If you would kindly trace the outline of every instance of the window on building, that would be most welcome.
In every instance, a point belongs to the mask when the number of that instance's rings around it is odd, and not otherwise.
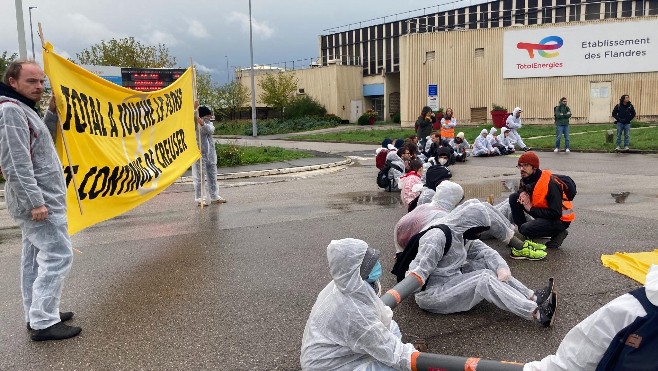
[[[606,2],[608,3],[604,3],[604,18],[616,18],[617,16],[617,2]]]
[[[648,14],[651,15],[658,15],[658,0],[648,0],[647,2],[648,10]]]
[[[644,5],[645,5],[643,0],[638,0],[640,1],[635,1],[635,15],[636,17],[640,17],[644,15]]]
[[[475,59],[476,58],[483,58],[484,56],[484,48],[476,48],[474,52]]]
[[[569,21],[571,22],[576,21],[580,21],[580,4],[575,4],[569,7]]]
[[[504,0],[503,5],[503,26],[506,27],[511,26],[513,22],[512,17],[512,12],[511,10],[513,6],[513,0]]]
[[[478,11],[480,16],[478,24],[478,28],[488,28],[488,21],[490,18],[489,7],[492,3],[485,3],[487,4],[482,4],[478,6],[479,10]]]
[[[586,4],[585,9],[585,20],[596,20],[601,19],[601,3],[592,3],[590,4]]]
[[[567,21],[566,14],[567,7],[566,6],[566,0],[556,0],[555,17],[555,22],[558,23],[565,22]]]
[[[621,4],[622,8],[621,17],[631,17],[632,15],[632,1],[623,1]]]
[[[538,15],[539,12],[537,8],[538,4],[538,0],[527,0],[527,24],[529,25],[533,25],[538,23],[539,13]]]

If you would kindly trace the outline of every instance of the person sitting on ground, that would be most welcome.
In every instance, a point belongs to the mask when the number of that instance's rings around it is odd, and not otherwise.
[[[393,151],[397,151],[397,149],[392,143],[392,139],[387,138],[382,142],[382,146],[376,149],[375,154],[376,155],[375,160],[376,167],[381,170],[385,165],[388,152]]]
[[[526,146],[517,130],[522,127],[521,119],[520,116],[522,111],[520,107],[515,107],[512,114],[509,115],[506,121],[506,126],[510,129],[509,136],[512,143],[519,146],[523,151],[528,151],[532,149]]]
[[[487,137],[487,139],[492,147],[492,148],[497,149],[499,154],[502,155],[507,154],[505,153],[505,149],[499,142],[499,137],[497,134],[497,130],[495,127],[491,127],[491,128]]]
[[[557,303],[557,295],[553,290],[553,280],[549,278],[549,284],[544,288],[536,291],[530,290],[512,276],[508,265],[498,252],[479,240],[479,234],[487,229],[495,238],[507,243],[513,239],[514,231],[510,223],[489,204],[474,200],[469,200],[456,208],[446,216],[432,220],[432,226],[442,225],[449,230],[450,236],[446,235],[443,228],[428,229],[419,240],[418,251],[416,256],[409,266],[406,276],[415,275],[418,280],[425,284],[425,289],[415,293],[416,302],[420,308],[435,313],[446,314],[467,311],[483,300],[490,302],[527,320],[533,320],[544,326],[551,326],[554,320]]]
[[[418,139],[420,144],[420,148],[424,148],[427,141],[427,137],[429,136],[433,129],[433,125],[436,121],[435,114],[429,106],[425,106],[422,110],[420,115],[417,120],[415,125]]]
[[[396,249],[396,253],[403,251],[411,238],[418,233],[429,227],[434,220],[445,216],[457,206],[464,199],[464,192],[462,187],[458,184],[448,180],[447,176],[436,186],[436,190],[428,203],[421,204],[400,219],[394,228],[394,242]]]
[[[488,156],[494,156],[500,154],[497,148],[492,147],[491,144],[487,138],[488,133],[487,129],[482,129],[481,133],[475,141],[473,145],[472,155],[475,157]]]
[[[523,370],[530,371],[608,370],[617,369],[613,367],[624,365],[622,369],[635,370],[655,370],[658,363],[658,358],[655,345],[656,341],[654,335],[652,348],[649,338],[642,338],[637,333],[628,331],[635,322],[652,315],[658,315],[658,265],[650,265],[646,280],[645,287],[620,296],[606,304],[570,330],[565,336],[554,355],[549,355],[540,361],[536,361],[525,364]],[[623,356],[631,353],[636,357],[633,365]],[[641,354],[646,357],[642,363]],[[622,351],[614,352],[622,347]],[[619,356],[614,358],[613,353]]]
[[[302,370],[411,370],[411,358],[416,351],[412,344],[402,342],[400,330],[396,322],[392,319],[393,311],[382,302],[378,295],[381,287],[378,283],[382,270],[379,260],[379,251],[369,247],[367,243],[361,240],[349,238],[331,241],[327,248],[327,255],[332,280],[319,294],[306,324],[302,340],[300,360]]]
[[[409,161],[410,157],[410,153],[409,149],[405,146],[404,146],[396,151],[390,151],[387,153],[386,162],[388,164],[393,164],[389,170],[388,176],[391,181],[390,191],[400,191],[399,182],[400,178],[405,172],[405,161]]]
[[[515,147],[514,145],[509,138],[509,129],[506,127],[502,127],[501,130],[501,135],[498,135],[497,140],[498,138],[498,143],[501,145],[504,150],[504,153],[501,149],[501,153],[508,154],[516,153],[515,152]]]
[[[425,155],[428,159],[437,156],[439,148],[446,146],[448,146],[448,142],[442,139],[438,131],[433,131],[430,136],[430,140],[425,148]]]
[[[440,134],[442,138],[448,141],[448,142],[452,142],[455,136],[454,132],[454,128],[456,125],[456,119],[453,115],[453,111],[451,107],[447,108],[443,117],[440,122],[441,126]]]
[[[561,187],[553,177],[551,172],[547,170],[541,170],[539,159],[534,152],[529,151],[519,157],[517,166],[520,170],[521,178],[519,190],[508,197],[514,224],[518,227],[518,231],[523,237],[528,239],[532,249],[526,249],[520,250],[512,249],[511,257],[515,259],[528,259],[533,260],[542,259],[546,256],[545,247],[556,248],[561,246],[568,233],[567,229],[575,218],[572,202],[568,201]],[[550,237],[549,241],[544,245],[531,241],[541,237]],[[527,220],[526,213],[532,216],[535,220]]]
[[[413,190],[414,186],[418,184],[422,185],[422,181],[421,178],[423,170],[423,163],[418,159],[414,159],[409,162],[410,169],[407,173],[400,178],[401,198],[404,206],[408,208],[410,203],[420,195],[420,192],[414,192]]]
[[[465,140],[465,136],[463,132],[459,132],[456,136],[453,143],[453,147],[455,154],[455,160],[458,162],[465,162],[470,155],[467,150],[470,148],[470,144]]]

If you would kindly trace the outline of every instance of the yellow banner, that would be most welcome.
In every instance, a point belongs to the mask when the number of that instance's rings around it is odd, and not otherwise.
[[[149,92],[134,91],[114,84],[99,77],[54,53],[52,45],[47,43],[43,56],[45,70],[56,98],[57,109],[70,154],[73,171],[69,170],[69,161],[58,129],[56,145],[64,170],[67,186],[67,198],[69,233],[73,234],[88,227],[126,212],[155,196],[165,189],[186,171],[201,156],[195,137],[193,98],[193,71],[191,67],[171,85],[161,90]],[[83,214],[79,210],[75,191],[80,196]]]

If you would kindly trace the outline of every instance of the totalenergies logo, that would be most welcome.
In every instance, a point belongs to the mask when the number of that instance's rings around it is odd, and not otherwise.
[[[558,36],[549,36],[542,39],[539,43],[535,43],[519,42],[517,45],[517,49],[527,50],[530,58],[534,58],[534,51],[537,50],[539,55],[545,58],[553,58],[558,56],[560,52],[547,52],[561,48],[564,42],[562,38]]]

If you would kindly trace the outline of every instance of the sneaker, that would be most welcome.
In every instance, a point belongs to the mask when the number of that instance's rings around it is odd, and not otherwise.
[[[625,146],[624,149],[626,151],[630,150],[629,149],[629,146]]]
[[[524,147],[522,150],[526,152],[531,150],[533,148],[531,147]]]
[[[60,321],[62,322],[70,320],[73,318],[74,314],[73,312],[61,312],[59,313],[60,317]],[[29,322],[27,322],[27,330],[29,330],[31,331],[32,329]]]
[[[35,330],[31,336],[31,340],[36,341],[59,340],[70,338],[74,337],[80,334],[81,328],[67,325],[62,322],[59,322],[45,329]]]
[[[525,239],[523,247],[525,248],[529,248],[533,250],[544,251],[545,251],[547,246],[543,244],[535,242],[529,239]]]
[[[571,152],[570,151],[570,149],[568,148],[564,151],[567,153]]]
[[[620,149],[620,148],[618,145],[615,149],[615,151],[619,151]]]
[[[544,259],[547,254],[545,251],[539,250],[534,250],[525,246],[522,250],[518,250],[512,247],[510,257],[513,259],[539,260]]]
[[[225,203],[227,202],[226,199],[225,199],[220,196],[217,197],[219,198],[213,199],[212,198],[211,203],[214,204]]]
[[[200,198],[196,198],[198,199],[195,199],[195,204],[196,202],[197,206],[201,206],[202,202]],[[206,200],[203,201],[203,206],[208,206],[209,204],[210,203]]]
[[[568,235],[568,229],[567,231],[566,229],[561,232],[555,236],[551,237],[551,239],[546,243],[546,247],[553,248],[559,248],[562,244],[565,239]]]
[[[537,320],[540,324],[546,327],[552,326],[554,322],[555,318],[556,311],[557,305],[557,294],[553,291],[548,298],[548,299],[538,306],[537,310],[539,314]]]
[[[548,285],[545,287],[534,291],[536,298],[536,302],[538,305],[545,302],[549,297],[552,292],[554,292],[554,280],[551,276],[551,278],[549,278]]]
[[[556,148],[552,151],[556,153],[560,151],[558,150],[560,149]]]

